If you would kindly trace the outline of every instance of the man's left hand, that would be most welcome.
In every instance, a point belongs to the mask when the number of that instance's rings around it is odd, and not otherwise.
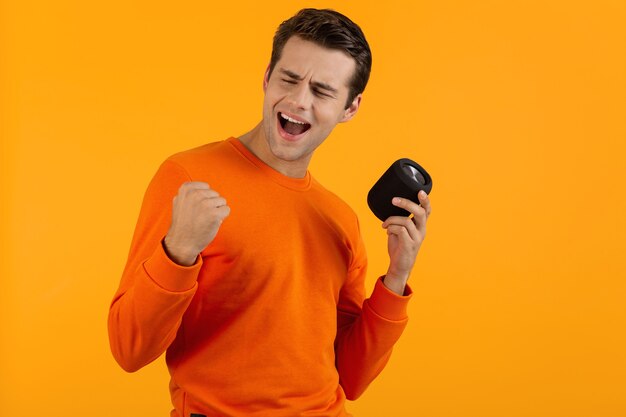
[[[388,249],[390,260],[389,268],[384,279],[385,286],[400,295],[404,294],[405,286],[415,262],[417,254],[426,234],[426,223],[431,211],[430,201],[425,191],[420,191],[418,195],[419,205],[409,199],[394,197],[391,204],[406,210],[413,215],[409,217],[399,216],[392,216],[386,219],[382,227],[387,230],[388,238]]]

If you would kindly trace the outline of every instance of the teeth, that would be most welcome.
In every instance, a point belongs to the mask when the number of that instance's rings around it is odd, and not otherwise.
[[[304,122],[303,122],[293,119],[286,115],[282,113],[280,113],[281,117],[286,120],[290,122],[302,125],[308,124]]]

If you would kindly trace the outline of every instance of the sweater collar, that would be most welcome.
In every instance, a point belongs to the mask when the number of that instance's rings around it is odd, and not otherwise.
[[[275,182],[289,189],[303,191],[310,188],[312,180],[310,173],[308,170],[303,178],[295,178],[289,177],[277,171],[255,156],[238,138],[232,137],[226,140],[229,143],[247,159],[251,162],[266,176]]]

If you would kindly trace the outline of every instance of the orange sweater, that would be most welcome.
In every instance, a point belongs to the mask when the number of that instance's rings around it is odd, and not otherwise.
[[[170,389],[174,408],[170,416],[189,417],[192,412],[208,416],[347,416],[344,406],[345,398],[354,399],[360,395],[386,364],[394,344],[407,324],[406,307],[411,292],[401,297],[388,290],[379,279],[369,300],[364,297],[366,257],[355,214],[343,201],[325,189],[308,174],[303,180],[285,177],[259,160],[234,137],[174,155],[163,163],[147,189],[121,283],[110,307],[109,334],[113,356],[126,371],[133,372],[154,360],[164,352],[171,377]],[[202,253],[195,266],[185,267],[174,264],[165,253],[161,243],[170,225],[172,200],[182,183],[189,180],[206,182],[226,198],[231,210],[214,240]]]

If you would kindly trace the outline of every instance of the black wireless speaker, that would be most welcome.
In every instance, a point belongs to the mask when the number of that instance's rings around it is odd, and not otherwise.
[[[372,211],[380,220],[384,221],[391,216],[409,216],[411,213],[401,208],[394,206],[391,202],[394,197],[400,197],[409,199],[419,204],[417,195],[420,190],[424,190],[428,195],[432,189],[432,179],[425,169],[415,162],[406,158],[396,160],[374,185],[369,192],[367,198],[368,205]]]

